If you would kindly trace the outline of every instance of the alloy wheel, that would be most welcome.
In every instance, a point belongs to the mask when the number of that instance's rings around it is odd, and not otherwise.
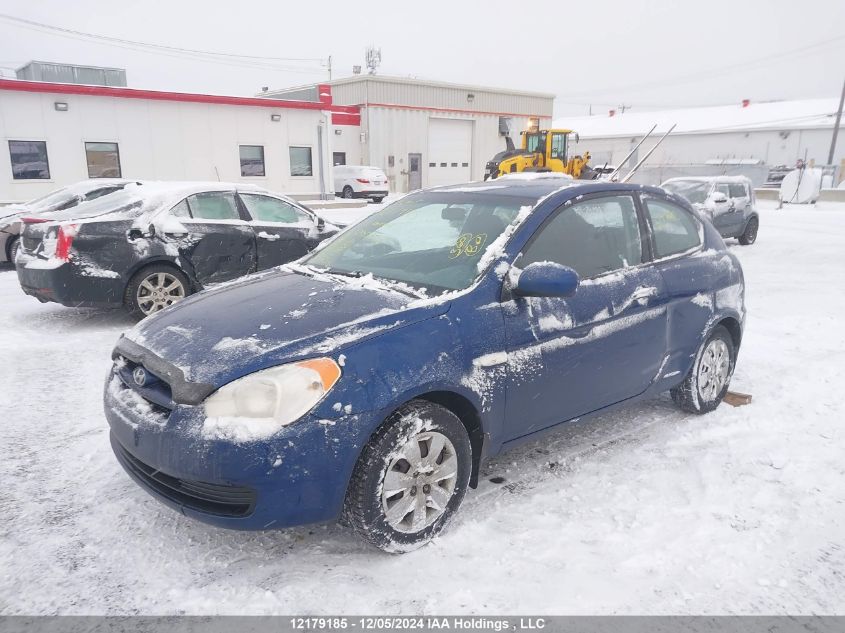
[[[442,516],[455,491],[458,474],[458,459],[452,442],[444,435],[438,432],[424,431],[413,436],[394,454],[385,473],[382,485],[382,508],[387,523],[395,530],[405,533],[415,533],[424,529]]]
[[[699,394],[704,402],[710,402],[717,398],[726,384],[730,370],[730,354],[727,344],[719,338],[715,338],[708,343],[701,356],[697,378]]]
[[[184,298],[186,294],[184,285],[175,275],[164,272],[157,272],[149,275],[142,280],[137,289],[136,301],[139,308],[145,316],[161,310]]]

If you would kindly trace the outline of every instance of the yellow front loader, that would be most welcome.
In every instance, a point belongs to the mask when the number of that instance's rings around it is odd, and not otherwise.
[[[485,171],[485,180],[492,179],[508,174],[528,171],[541,172],[555,172],[566,173],[577,179],[593,179],[596,174],[588,165],[591,156],[588,151],[581,155],[570,155],[570,145],[576,143],[578,138],[577,133],[567,129],[551,129],[522,132],[522,149],[516,149],[509,136],[505,138],[509,148],[495,156],[487,163]]]

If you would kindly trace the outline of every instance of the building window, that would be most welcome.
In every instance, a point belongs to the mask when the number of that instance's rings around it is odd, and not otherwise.
[[[310,147],[300,147],[292,146],[289,148],[290,160],[290,170],[291,176],[313,176],[312,159],[312,152]]]
[[[259,145],[239,145],[241,173],[241,177],[261,176],[265,176],[264,147]]]
[[[89,178],[121,178],[121,172],[118,143],[85,142],[85,148],[87,165]]]
[[[346,152],[333,152],[333,165],[335,166],[346,165]]]
[[[13,179],[18,180],[41,179],[50,179],[50,173],[46,145],[46,141],[24,141],[10,140],[8,142],[13,175]]]

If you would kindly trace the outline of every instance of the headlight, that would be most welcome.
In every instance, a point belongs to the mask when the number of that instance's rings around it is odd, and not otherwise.
[[[204,406],[207,418],[236,418],[245,423],[263,427],[285,426],[299,419],[319,402],[335,384],[341,375],[340,367],[331,358],[319,358],[279,366],[256,372],[223,386],[205,400]]]

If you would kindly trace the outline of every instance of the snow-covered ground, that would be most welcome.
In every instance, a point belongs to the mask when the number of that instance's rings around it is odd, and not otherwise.
[[[754,396],[752,404],[737,409],[726,405],[704,417],[682,414],[665,398],[562,429],[555,435],[490,462],[480,488],[470,492],[452,528],[430,546],[400,557],[381,554],[335,525],[259,533],[229,532],[190,521],[153,500],[124,474],[110,451],[100,398],[111,346],[130,322],[120,313],[43,305],[21,293],[11,268],[0,272],[0,613],[120,614],[125,613],[554,613],[845,613],[845,210],[764,209],[758,244],[750,247],[731,246],[745,266],[749,318],[733,387]]]

